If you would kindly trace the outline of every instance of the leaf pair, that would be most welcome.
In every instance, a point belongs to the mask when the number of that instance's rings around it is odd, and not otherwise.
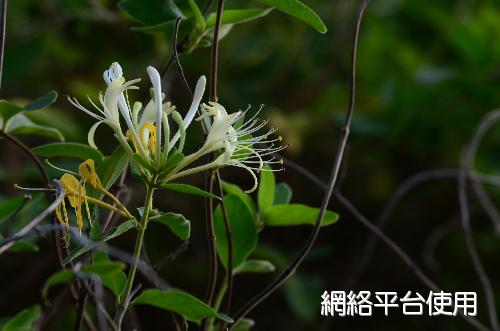
[[[64,137],[58,129],[51,127],[38,124],[32,121],[26,113],[44,109],[53,103],[57,98],[57,93],[54,91],[50,91],[43,96],[35,100],[23,107],[18,106],[5,100],[0,100],[0,130],[7,133],[14,134],[30,134],[48,137],[64,141]]]

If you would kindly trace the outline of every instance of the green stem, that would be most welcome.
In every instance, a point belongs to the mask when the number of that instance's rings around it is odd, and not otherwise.
[[[133,256],[133,260],[128,274],[127,279],[126,285],[124,291],[119,299],[119,304],[117,312],[114,321],[116,326],[118,330],[121,330],[121,324],[128,305],[127,301],[130,295],[132,288],[139,260],[144,238],[144,236],[147,226],[148,221],[148,217],[152,207],[152,202],[154,189],[154,185],[150,183],[147,184],[147,189],[143,213],[137,235]]]
[[[228,288],[228,280],[227,276],[226,276],[223,281],[216,296],[213,308],[218,312],[220,308],[226,292]],[[208,324],[207,330],[209,331],[213,331],[214,325],[213,327],[214,319],[209,319]]]

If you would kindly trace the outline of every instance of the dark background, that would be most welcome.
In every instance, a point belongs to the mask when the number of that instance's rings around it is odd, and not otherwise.
[[[342,171],[341,190],[370,221],[375,221],[397,186],[412,174],[433,168],[458,168],[461,150],[470,138],[481,117],[500,104],[500,7],[495,0],[420,1],[372,0],[363,22],[359,42],[357,100],[350,141]],[[236,26],[220,45],[219,101],[231,110],[266,104],[262,116],[270,118],[290,145],[284,154],[327,181],[348,100],[351,40],[357,1],[335,0],[304,1],[321,15],[329,31],[322,35],[298,21],[275,11],[263,19]],[[116,1],[26,0],[9,2],[2,98],[26,103],[51,89],[83,100],[87,94],[93,97],[103,88],[102,73],[114,60],[121,63],[127,78],[144,77],[146,65],[165,66],[171,47],[170,36],[163,34],[147,35],[129,30],[138,24],[116,7]],[[255,330],[468,330],[472,328],[460,317],[406,317],[399,309],[386,318],[378,310],[372,318],[320,318],[320,294],[325,290],[347,290],[398,291],[402,295],[409,290],[426,294],[428,290],[415,275],[384,243],[375,247],[362,274],[355,274],[370,234],[334,199],[329,207],[342,217],[336,224],[323,228],[314,249],[292,279],[248,316],[256,320]],[[477,291],[480,321],[488,325],[484,296],[467,251],[460,226],[456,178],[431,180],[414,188],[399,202],[384,232],[396,241],[444,291]],[[48,240],[41,240],[38,253],[18,252],[2,256],[0,279],[0,315],[7,316],[41,300],[40,290],[45,278],[57,270],[57,262]],[[192,222],[193,230],[188,250],[159,271],[169,282],[202,298],[206,286],[208,262],[202,200],[168,193],[159,195],[157,204],[161,209],[184,213]],[[269,258],[282,269],[304,243],[312,227],[301,226],[290,228],[266,228],[260,235],[256,256]],[[6,142],[1,140],[0,200],[22,194],[12,188],[15,182],[31,187],[41,184],[36,171],[25,156]],[[498,260],[500,246],[492,224],[475,199],[471,199],[471,218],[475,242],[497,295],[500,290]],[[58,127],[69,141],[86,142],[86,132],[94,120],[75,109],[61,96],[51,109],[34,115],[38,121]],[[321,189],[289,167],[276,176],[293,187],[293,201],[319,207],[322,196]],[[476,161],[479,172],[498,174],[500,136],[495,125],[485,138]],[[146,245],[151,261],[156,262],[181,244],[174,236],[159,229],[147,232]],[[190,85],[210,70],[210,49],[206,48],[180,57]],[[234,307],[239,307],[268,283],[274,275],[242,276],[236,279]],[[171,330],[170,319],[163,311],[141,306],[136,312],[143,330]],[[173,70],[169,78],[168,97],[181,109],[186,109],[190,100]],[[68,330],[74,311],[68,303],[51,324],[50,330]],[[95,143],[108,154],[117,145],[107,129],[99,129]],[[240,170],[222,170],[224,180],[248,186],[250,178]],[[144,190],[139,181],[131,177],[128,183],[134,194],[130,206],[139,206]],[[227,8],[258,7],[258,2],[228,1]],[[131,249],[133,233],[114,242],[121,248]],[[21,139],[32,147],[50,140],[26,136]],[[500,199],[499,189],[486,187],[494,203]],[[203,186],[203,176],[189,178],[191,184]],[[19,221],[28,220],[33,210],[21,214]]]

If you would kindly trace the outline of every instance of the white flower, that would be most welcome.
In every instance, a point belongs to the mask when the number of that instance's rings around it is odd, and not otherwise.
[[[273,128],[263,132],[260,131],[267,125],[268,121],[261,121],[257,119],[260,109],[255,115],[240,126],[235,128],[236,123],[247,113],[242,111],[229,114],[223,106],[214,102],[207,104],[202,105],[203,114],[196,120],[201,120],[211,117],[212,121],[208,128],[208,133],[207,138],[203,146],[196,152],[186,157],[179,165],[177,171],[174,171],[171,179],[177,178],[212,168],[227,166],[233,166],[242,168],[246,170],[251,174],[254,181],[253,187],[246,192],[251,192],[255,190],[258,184],[257,178],[254,172],[265,171],[278,171],[283,169],[268,169],[264,168],[264,164],[283,164],[282,160],[276,160],[273,155],[288,146],[282,145],[275,146],[275,143],[282,140],[281,136],[274,138],[268,138],[278,130]],[[213,162],[186,170],[179,171],[184,167],[191,163],[202,156],[220,149],[224,150]]]
[[[184,119],[179,124],[179,131],[170,139],[168,115],[175,112],[175,107],[169,102],[163,103],[164,95],[161,90],[161,76],[154,67],[148,67],[147,71],[153,87],[153,97],[144,108],[140,102],[135,102],[131,109],[126,91],[139,88],[133,85],[141,79],[136,79],[126,82],[120,65],[116,61],[104,72],[103,76],[107,86],[104,96],[100,95],[101,108],[89,99],[93,106],[97,109],[98,113],[90,111],[84,107],[74,98],[68,98],[71,103],[99,121],[89,129],[88,140],[90,146],[97,148],[94,141],[95,130],[101,123],[105,123],[113,129],[117,138],[131,156],[135,153],[127,141],[127,137],[137,153],[146,161],[159,166],[162,143],[165,151],[171,150],[180,139],[182,144],[184,140],[182,134],[192,121],[198,109],[205,90],[206,80],[204,76],[199,78],[191,106]],[[127,131],[123,132],[120,125],[120,114],[125,122]],[[180,114],[175,114],[176,119]],[[138,117],[142,109],[142,115]]]

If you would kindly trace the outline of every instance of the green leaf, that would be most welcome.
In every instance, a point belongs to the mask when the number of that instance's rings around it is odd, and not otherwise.
[[[42,296],[46,299],[48,295],[48,291],[53,287],[57,285],[64,284],[71,282],[75,277],[73,270],[66,269],[57,272],[49,277],[46,281],[44,286],[42,290]]]
[[[127,275],[123,272],[118,272],[118,273],[107,275],[101,276],[101,280],[104,285],[105,286],[110,289],[117,298],[119,298],[125,288],[127,280]]]
[[[206,25],[205,19],[204,18],[198,6],[195,1],[196,0],[188,0],[189,5],[193,13],[193,15],[195,19],[197,27],[201,30],[204,30]]]
[[[275,8],[287,14],[295,17],[301,20],[317,30],[318,32],[323,33],[327,32],[327,29],[320,17],[310,8],[303,3],[297,0],[257,0],[264,4]]]
[[[6,199],[0,202],[0,224],[17,210],[22,204],[24,200],[25,199],[22,196]]]
[[[7,123],[10,118],[19,113],[22,112],[22,108],[9,102],[6,100],[0,100],[0,120],[1,118],[0,125],[0,129],[3,129],[4,124]]]
[[[232,330],[235,331],[248,331],[255,325],[255,321],[250,319],[244,318],[243,318],[232,327]]]
[[[240,265],[236,268],[233,271],[234,274],[249,273],[267,273],[274,272],[276,269],[274,265],[270,262],[265,260],[254,260],[250,259],[245,261]]]
[[[274,205],[287,204],[289,204],[291,200],[292,196],[292,190],[290,186],[288,184],[284,183],[278,183],[275,188]]]
[[[124,289],[126,285],[127,277],[124,272],[120,271],[110,274],[100,275],[103,285],[112,291],[116,298],[119,298]],[[102,251],[95,252],[93,259],[94,263],[111,262],[111,261],[106,253]]]
[[[222,185],[225,192],[229,194],[232,194],[237,196],[244,202],[248,209],[251,213],[253,219],[255,220],[256,218],[256,208],[255,204],[250,195],[246,193],[239,187],[237,185],[222,181]]]
[[[258,205],[260,213],[265,213],[267,209],[273,206],[275,194],[275,185],[276,187],[275,177],[272,171],[266,171],[261,171],[260,180],[258,191]],[[265,169],[270,169],[266,165]]]
[[[219,196],[213,194],[198,188],[197,187],[186,184],[172,183],[169,183],[161,185],[161,188],[174,191],[190,194],[195,195],[212,198],[214,199],[221,200]]]
[[[111,261],[100,261],[92,264],[83,266],[81,272],[95,274],[101,277],[114,275],[119,273],[125,268],[125,264],[121,262]],[[73,270],[69,269],[65,269],[58,272],[49,277],[46,282],[42,290],[42,296],[46,299],[48,295],[48,291],[53,287],[57,285],[68,283],[75,279],[76,276]]]
[[[10,247],[9,251],[12,252],[17,252],[26,251],[33,252],[37,252],[39,251],[39,247],[35,244],[30,242],[24,241],[19,241],[14,244],[14,245]]]
[[[209,317],[217,318],[230,323],[233,321],[225,315],[219,314],[212,308],[200,300],[185,292],[177,289],[173,289],[168,291],[163,291],[155,289],[150,289],[142,292],[132,303],[132,305],[145,304],[177,313],[182,316],[187,320],[192,321],[198,321],[204,318]]]
[[[94,273],[100,275],[104,275],[115,274],[125,269],[125,264],[121,262],[113,261],[99,261],[101,262],[96,262],[92,264],[83,266],[81,271],[88,273]]]
[[[36,305],[22,311],[9,320],[1,329],[1,331],[29,331],[34,330],[34,323],[39,319],[41,312],[40,305]]]
[[[158,222],[167,226],[171,229],[174,234],[182,240],[187,240],[190,236],[190,232],[191,228],[190,221],[186,219],[183,215],[170,212],[159,214],[150,218],[150,221],[154,221]]]
[[[97,164],[101,163],[104,157],[101,152],[89,146],[84,144],[74,143],[53,143],[45,145],[39,146],[32,148],[33,152],[39,156],[48,158],[55,157],[68,157],[75,158],[83,160],[92,159]]]
[[[110,240],[119,236],[133,228],[137,227],[137,223],[133,218],[124,222],[117,227],[112,229],[110,229],[93,239],[92,243],[88,243],[77,248],[68,254],[68,256],[64,259],[63,264],[65,265],[67,264],[79,256],[100,245]]]
[[[284,226],[308,224],[312,225],[314,224],[319,213],[320,209],[300,204],[291,204],[287,205],[277,205],[270,208],[261,216],[265,225],[270,226]],[[332,224],[338,220],[338,214],[331,211],[326,211],[322,221],[322,226]]]
[[[133,31],[137,31],[150,34],[158,32],[166,32],[168,36],[172,35],[174,30],[176,19],[173,19],[159,24],[141,27],[132,27],[131,30]],[[181,21],[179,28],[179,32],[178,33],[179,37],[191,33],[195,27],[195,21],[193,17],[187,18]]]
[[[317,298],[321,296],[323,287],[320,279],[306,275],[300,274],[296,274],[286,282],[284,288],[284,292],[286,301],[294,313],[294,314],[307,321],[311,321],[315,319],[317,315],[318,303]]]
[[[49,106],[57,100],[58,94],[55,90],[51,90],[44,95],[31,102],[25,106],[23,110],[28,111],[34,111],[43,109]]]
[[[257,232],[255,223],[250,212],[244,202],[238,196],[230,194],[224,198],[224,202],[227,212],[228,219],[231,229],[233,237],[233,268],[238,267],[252,253],[256,246],[257,240]],[[216,238],[217,250],[223,265],[227,268],[228,247],[223,215],[220,204],[214,214],[214,219]]]
[[[120,144],[113,152],[110,156],[106,156],[100,166],[98,166],[96,170],[100,178],[103,185],[106,189],[109,189],[123,172],[127,166],[129,158],[125,151]]]
[[[184,17],[172,0],[165,1],[161,0],[150,0],[146,1],[142,0],[123,0],[118,3],[118,7],[124,11],[137,21],[145,25],[155,25],[175,18],[179,16]]]
[[[40,136],[44,136],[57,139],[61,141],[65,140],[61,132],[57,129],[50,127],[36,124],[23,114],[19,113],[11,117],[6,123],[4,129],[5,132],[13,134],[27,134]]]
[[[170,152],[164,164],[162,164],[161,170],[161,175],[166,175],[171,171],[184,159],[184,155],[180,152],[178,152],[174,147]]]
[[[221,24],[238,24],[243,23],[257,19],[265,16],[269,14],[274,8],[267,8],[265,9],[250,9],[228,10],[224,10],[221,20]],[[207,28],[214,28],[216,21],[216,13],[211,13],[208,17],[206,23]]]

